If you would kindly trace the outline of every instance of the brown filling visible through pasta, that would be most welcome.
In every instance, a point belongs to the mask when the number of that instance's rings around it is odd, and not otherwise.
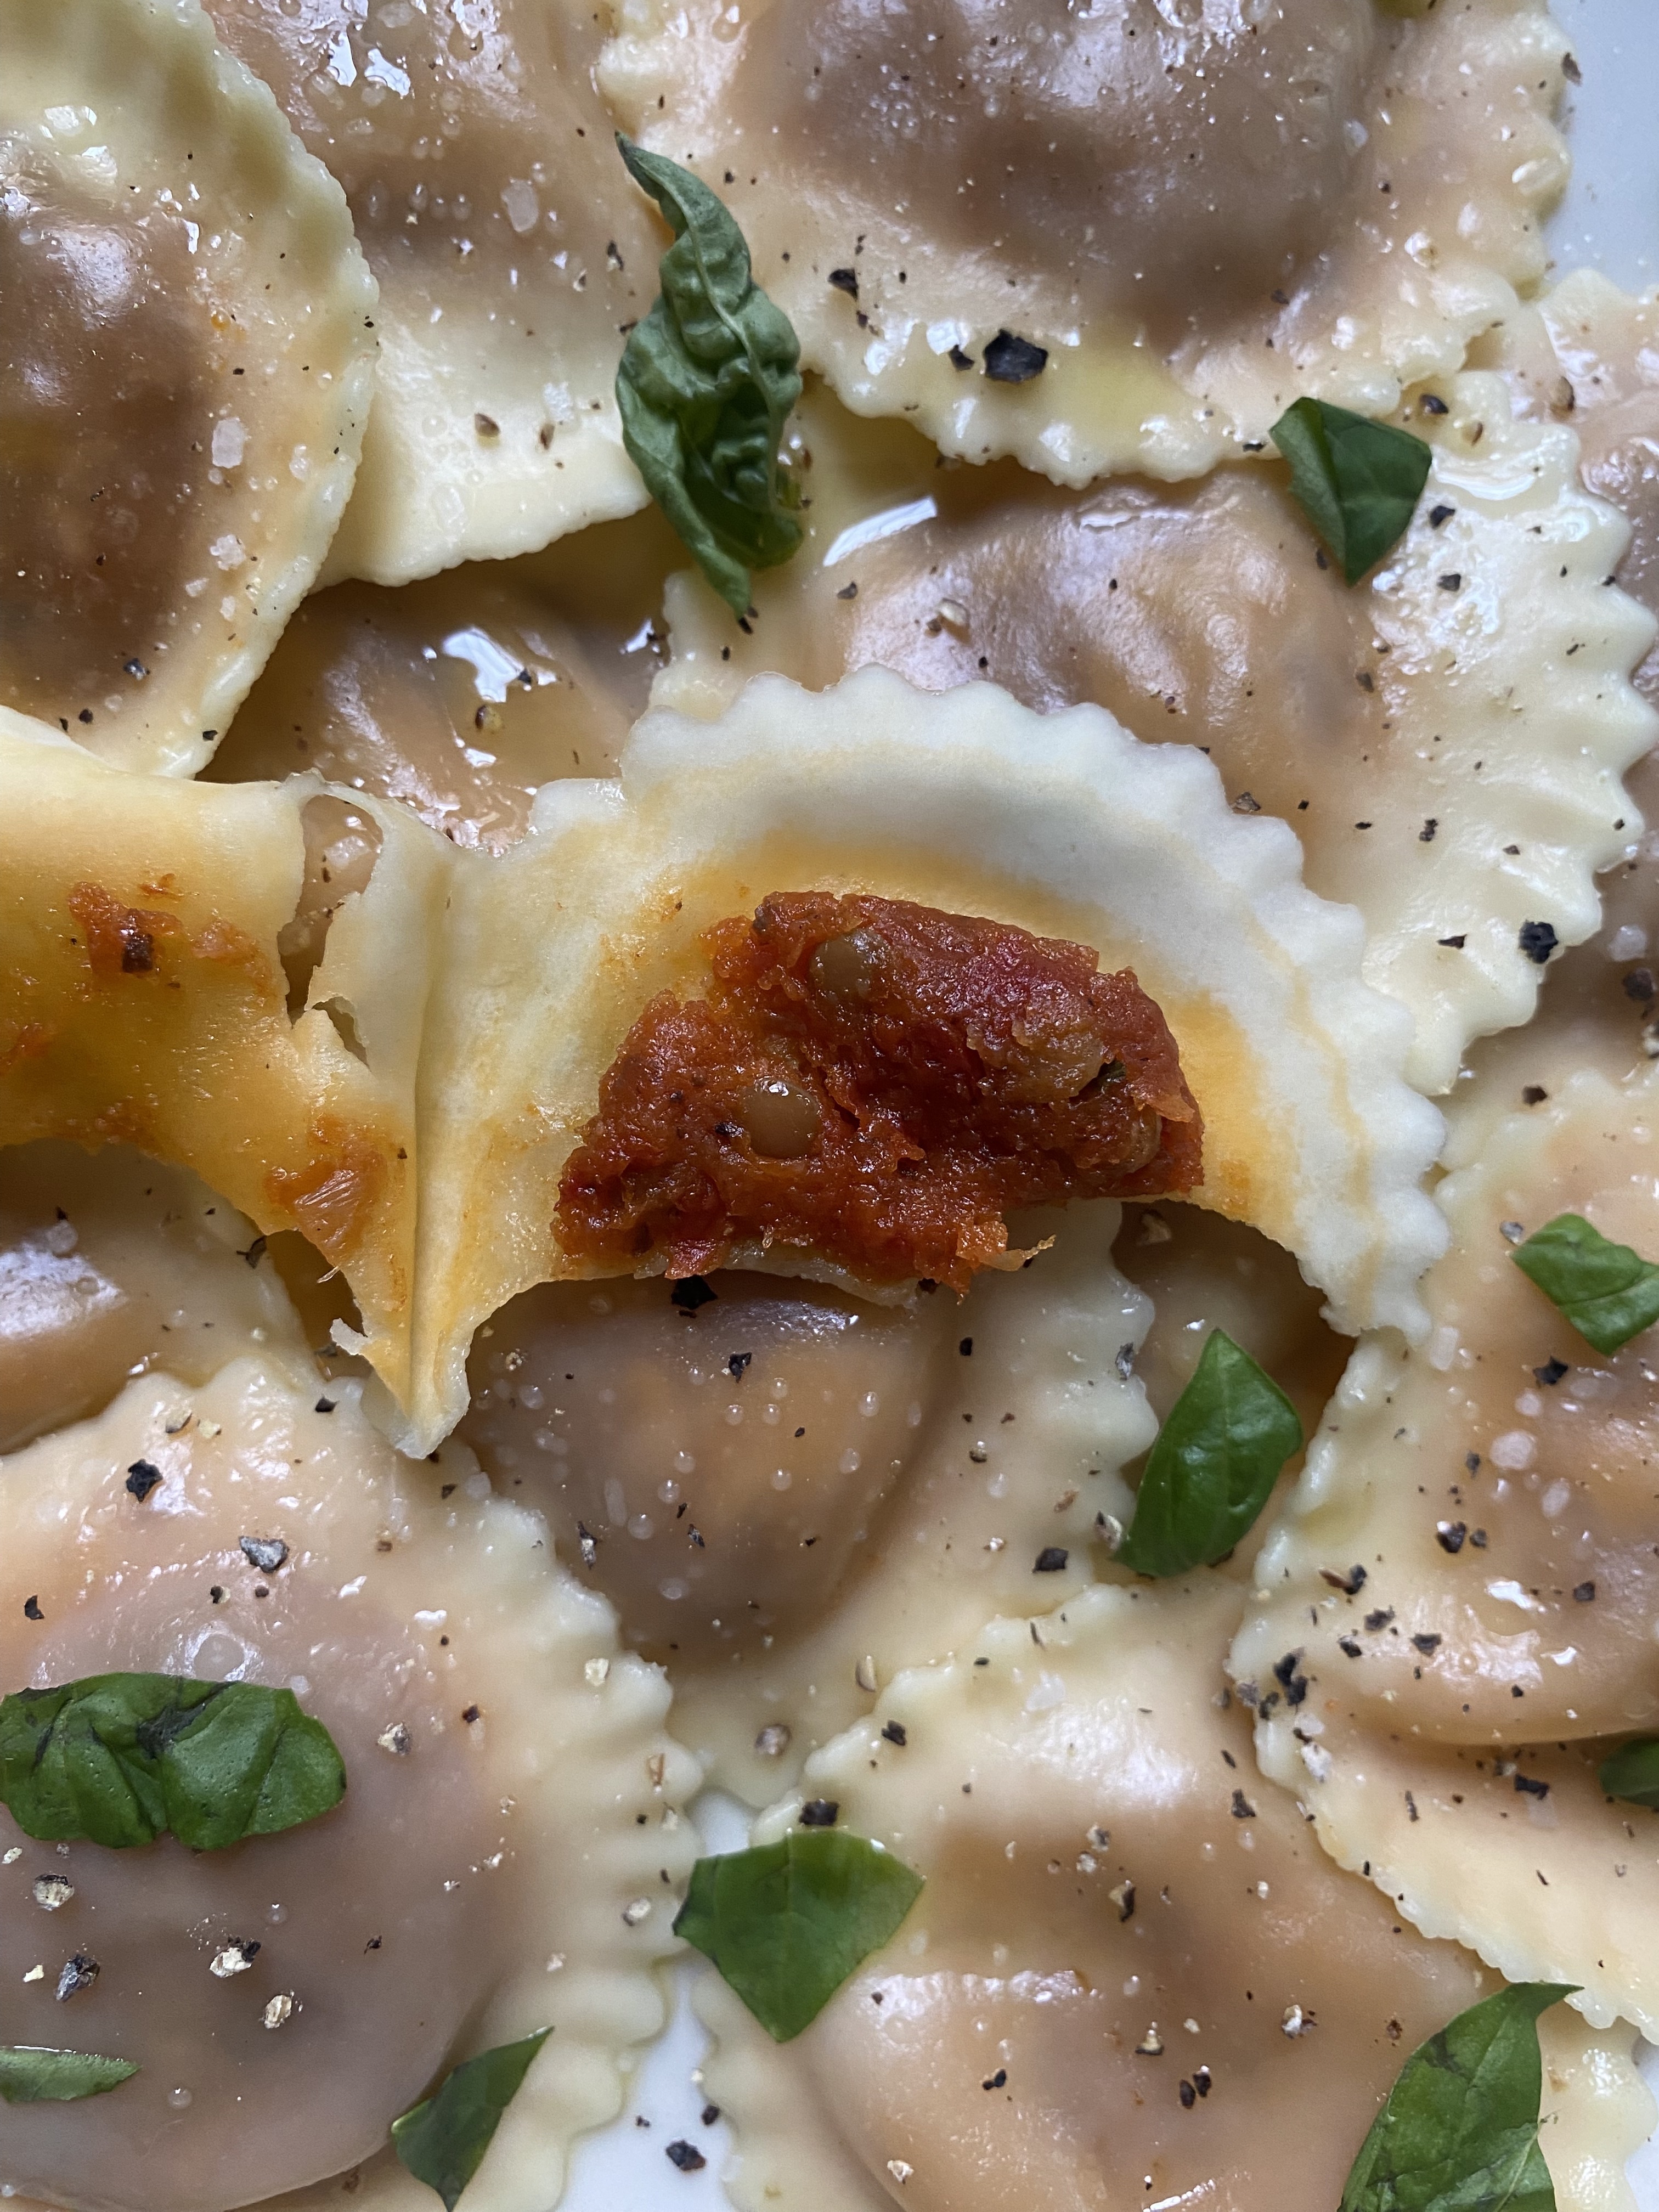
[[[562,1175],[555,1227],[571,1256],[629,1269],[659,1256],[674,1279],[709,1272],[741,1244],[799,1247],[876,1282],[927,1278],[959,1288],[1006,1252],[1006,1209],[1079,1197],[1146,1196],[1190,1190],[1201,1178],[1201,1121],[1162,1012],[1128,970],[1102,975],[1092,950],[997,922],[874,897],[786,891],[703,933],[713,978],[701,1000],[661,994],[644,1009],[600,1084],[599,1107]]]

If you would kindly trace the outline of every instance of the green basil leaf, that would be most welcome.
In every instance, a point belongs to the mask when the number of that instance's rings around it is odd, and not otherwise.
[[[136,1673],[104,1674],[65,1686],[15,1692],[0,1700],[0,1798],[23,1832],[41,1840],[87,1841],[116,1848],[145,1844],[168,1830],[192,1850],[211,1850],[297,1826],[329,1810],[344,1793],[345,1774],[341,1757],[324,1725],[302,1712],[291,1691],[247,1683],[221,1683]]]
[[[698,1861],[673,1930],[706,1955],[775,2041],[786,2042],[799,2033],[866,1957],[889,1942],[924,1887],[922,1878],[878,1843],[834,1827],[794,1830],[777,1843]]]
[[[1659,1737],[1644,1737],[1627,1741],[1601,1764],[1598,1778],[1601,1788],[1606,1796],[1649,1808],[1659,1810]]]
[[[477,2056],[453,2068],[432,2097],[418,2104],[392,2124],[391,2135],[398,2159],[416,2179],[434,2189],[451,2212],[482,2161],[504,2112],[518,2091],[534,2057],[553,2031],[550,2027]]]
[[[1212,1331],[1193,1376],[1171,1409],[1149,1455],[1140,1482],[1133,1521],[1117,1553],[1119,1561],[1142,1574],[1168,1577],[1220,1559],[1236,1547],[1257,1519],[1285,1462],[1304,1443],[1302,1425],[1288,1398],[1247,1353],[1219,1328]]]
[[[1644,1261],[1631,1248],[1609,1241],[1583,1217],[1565,1212],[1546,1224],[1511,1253],[1510,1257],[1597,1352],[1610,1355],[1659,1319],[1659,1267]]]
[[[73,2101],[109,2092],[141,2070],[135,2063],[100,2055],[27,2045],[0,2045],[0,2098],[9,2104],[44,2101]]]
[[[1366,2137],[1341,2198],[1340,2212],[1556,2212],[1550,2173],[1537,2145],[1542,2069],[1535,2022],[1541,2012],[1572,1992],[1572,1986],[1525,1982],[1507,1987],[1461,2014],[1411,2055]]]
[[[753,282],[746,241],[725,205],[699,179],[666,158],[647,152],[618,134],[617,145],[632,177],[659,204],[676,236],[659,264],[660,296],[629,337],[615,385],[625,447],[648,489],[716,591],[741,619],[750,607],[750,570],[780,564],[795,552],[804,533],[793,512],[795,488],[780,470],[779,453],[786,419],[801,392],[798,340],[787,317]]]
[[[1390,550],[1407,528],[1430,471],[1431,450],[1426,442],[1408,432],[1312,398],[1295,401],[1268,434],[1291,466],[1292,492],[1341,566],[1346,584],[1354,585]]]

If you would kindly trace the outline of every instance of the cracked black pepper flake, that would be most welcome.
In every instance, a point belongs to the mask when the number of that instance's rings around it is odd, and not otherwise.
[[[704,2168],[708,2162],[702,2152],[688,2141],[680,2138],[665,2146],[665,2154],[675,2167],[684,2172],[695,2172]]]
[[[1595,1600],[1596,1593],[1596,1585],[1594,1580],[1587,1580],[1574,1587],[1572,1595],[1577,1602],[1589,1602]]]
[[[1521,925],[1518,933],[1519,949],[1525,957],[1540,966],[1547,963],[1558,946],[1559,940],[1554,927],[1547,921],[1527,921]]]
[[[45,1617],[40,1604],[38,1595],[32,1595],[24,1601],[23,1611],[24,1616],[28,1620],[37,1622],[42,1620]]]
[[[971,368],[974,364],[974,357],[964,350],[959,344],[953,344],[950,349],[947,356],[952,367],[959,372]]]
[[[481,1707],[475,1702],[464,1709],[461,1715],[463,1722],[470,1725],[475,1723],[481,1718]]]
[[[1451,504],[1441,503],[1431,508],[1428,519],[1432,527],[1438,530],[1454,515],[1456,510]]]
[[[1039,1574],[1061,1571],[1067,1566],[1069,1553],[1065,1547],[1048,1547],[1039,1552],[1034,1564],[1033,1571]]]
[[[1414,1633],[1410,1639],[1413,1646],[1425,1656],[1431,1655],[1439,1646],[1443,1639],[1438,1632]]]
[[[714,2124],[720,2118],[720,2107],[712,2103],[706,2103],[702,2107],[700,2116],[701,2124],[707,2127]]]
[[[1419,405],[1424,413],[1437,416],[1445,416],[1449,411],[1448,403],[1433,392],[1425,392],[1421,396]]]
[[[1181,2104],[1184,2109],[1190,2110],[1194,2108],[1197,2100],[1197,2093],[1194,2085],[1189,2080],[1183,2078],[1178,2085],[1178,2093]]]
[[[1409,1820],[1415,1824],[1419,1819],[1419,1814],[1413,1793],[1407,1790],[1404,1794],[1405,1802],[1407,1808]]]
[[[1357,1641],[1349,1636],[1338,1638],[1338,1646],[1348,1657],[1357,1659],[1362,1656],[1362,1648]]]
[[[905,1725],[896,1721],[890,1720],[882,1727],[881,1735],[883,1739],[900,1747],[905,1747],[908,1741],[908,1735]]]
[[[849,266],[830,270],[828,276],[828,281],[830,286],[842,292],[855,302],[860,295],[856,272]]]
[[[1628,972],[1621,980],[1621,988],[1626,996],[1634,1002],[1645,1006],[1652,1000],[1659,990],[1652,969],[1641,966]]]
[[[1003,2087],[1008,2080],[1006,2068],[999,2068],[994,2075],[981,2081],[981,2088],[986,2091],[993,2091]]]
[[[1438,588],[1449,592],[1455,592],[1461,589],[1462,580],[1462,572],[1449,572],[1440,575],[1437,580]]]
[[[580,1520],[577,1526],[580,1554],[584,1565],[590,1568],[594,1565],[597,1558],[598,1539]]]
[[[1464,933],[1437,940],[1437,944],[1443,948],[1462,950],[1465,947],[1467,933]]]
[[[1542,1386],[1552,1387],[1559,1383],[1571,1370],[1569,1364],[1552,1356],[1547,1362],[1533,1370],[1535,1380]]]
[[[1047,349],[1005,329],[1000,329],[983,349],[983,368],[988,380],[1017,386],[1032,380],[1043,371],[1049,356]]]
[[[1461,1552],[1468,1535],[1468,1528],[1464,1522],[1437,1522],[1436,1530],[1437,1540],[1442,1549],[1449,1554],[1455,1555]]]
[[[239,1540],[239,1547],[251,1564],[263,1573],[274,1573],[280,1570],[289,1558],[289,1546],[281,1539],[244,1536]]]
[[[1532,1106],[1547,1102],[1549,1094],[1542,1085],[1530,1085],[1522,1087],[1521,1096],[1523,1104]]]
[[[1243,1790],[1236,1788],[1231,1794],[1231,1812],[1235,1819],[1243,1820],[1256,1817],[1255,1808],[1246,1797]]]
[[[717,1298],[718,1294],[702,1276],[692,1275],[676,1282],[671,1290],[669,1301],[678,1310],[689,1316],[694,1314],[703,1306]]]
[[[733,1379],[740,1379],[752,1363],[753,1354],[749,1352],[734,1352],[728,1357],[727,1370]]]
[[[325,1396],[320,1396],[314,1403],[313,1411],[319,1414],[330,1414],[336,1409],[336,1401],[330,1400]]]
[[[62,1966],[55,1990],[56,2002],[63,2002],[91,1988],[98,1978],[100,1970],[99,1960],[88,1954],[76,1953]]]
[[[1198,2094],[1201,2098],[1207,2097],[1213,2083],[1211,2071],[1206,2065],[1195,2069],[1192,2078]]]
[[[1308,1680],[1298,1671],[1299,1650],[1284,1655],[1273,1667],[1273,1674],[1284,1690],[1287,1705],[1292,1708],[1299,1706],[1305,1699],[1309,1686]]]
[[[124,1486],[134,1498],[142,1503],[164,1480],[161,1471],[150,1462],[141,1459],[130,1465]]]
[[[1327,1567],[1319,1569],[1321,1578],[1329,1586],[1352,1596],[1365,1585],[1368,1572],[1363,1564],[1356,1563],[1345,1571]]]
[[[1551,1785],[1547,1781],[1516,1772],[1513,1778],[1515,1791],[1540,1799],[1547,1797],[1550,1793]]]
[[[859,586],[855,580],[837,590],[836,596],[838,600],[849,602],[854,600],[858,597]]]
[[[264,1255],[268,1247],[268,1238],[263,1234],[255,1236],[246,1249],[239,1251],[238,1255],[243,1258],[250,1268],[257,1268]]]
[[[839,1814],[839,1802],[812,1798],[804,1803],[799,1814],[799,1824],[805,1827],[825,1828],[836,1826]]]
[[[971,1336],[966,1336],[960,1340],[958,1346],[959,1356],[968,1358],[973,1356],[974,1340]]]

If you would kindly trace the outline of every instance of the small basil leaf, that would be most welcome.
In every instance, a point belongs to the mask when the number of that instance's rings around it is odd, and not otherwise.
[[[392,2123],[390,2134],[398,2160],[416,2179],[434,2189],[451,2212],[482,2161],[504,2112],[518,2091],[534,2057],[553,2031],[550,2027],[477,2055],[453,2069],[433,2096],[418,2104]]]
[[[1312,398],[1296,400],[1269,432],[1291,468],[1292,492],[1340,564],[1347,585],[1357,583],[1395,544],[1408,526],[1429,472],[1432,452],[1427,443],[1408,432]]]
[[[1599,1770],[1599,1784],[1607,1796],[1653,1809],[1659,1809],[1659,1738],[1647,1737],[1627,1741],[1602,1762]]]
[[[14,1693],[0,1700],[0,1798],[23,1832],[41,1840],[88,1841],[116,1849],[141,1845],[169,1831],[192,1850],[211,1850],[299,1825],[329,1810],[344,1794],[345,1773],[338,1752],[324,1725],[302,1712],[291,1691],[247,1683],[219,1683],[137,1673],[95,1676],[70,1685]]]
[[[1596,1351],[1610,1355],[1659,1319],[1659,1267],[1645,1261],[1631,1248],[1609,1241],[1583,1217],[1565,1212],[1546,1224],[1511,1253],[1510,1256]]]
[[[134,2063],[100,2055],[27,2045],[0,2045],[0,2098],[9,2104],[44,2101],[73,2101],[106,2093],[136,2075],[141,2069]]]
[[[1365,2139],[1341,2198],[1340,2212],[1556,2212],[1553,2183],[1538,2145],[1542,2066],[1535,2024],[1539,2014],[1572,1992],[1572,1986],[1528,1983],[1508,1986],[1460,2014],[1411,2055]]]
[[[740,618],[750,606],[750,570],[786,562],[801,542],[802,527],[791,512],[795,489],[780,470],[779,453],[785,422],[801,391],[798,340],[786,316],[753,282],[746,241],[725,205],[700,179],[672,161],[637,147],[619,134],[617,143],[632,177],[657,201],[676,236],[659,264],[660,295],[628,338],[616,386],[625,447],[657,502],[714,588]]]
[[[794,1830],[777,1843],[696,1862],[674,1930],[709,1959],[775,2041],[787,2042],[802,2031],[866,1957],[889,1942],[923,1888],[922,1878],[878,1844],[836,1827]]]
[[[1149,1455],[1140,1482],[1133,1521],[1116,1554],[1121,1563],[1146,1576],[1172,1577],[1224,1558],[1244,1537],[1259,1516],[1286,1460],[1304,1444],[1303,1426],[1288,1398],[1241,1347],[1218,1328],[1212,1331],[1194,1374],[1170,1411]]]

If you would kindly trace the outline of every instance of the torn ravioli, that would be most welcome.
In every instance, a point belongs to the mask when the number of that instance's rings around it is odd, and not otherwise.
[[[979,460],[1006,453],[1064,483],[1139,467],[1166,479],[1192,477],[1260,441],[1291,398],[1307,391],[1371,415],[1392,409],[1406,384],[1459,368],[1468,342],[1504,315],[1545,269],[1540,221],[1565,179],[1565,149],[1550,119],[1561,84],[1562,34],[1532,0],[1469,0],[1406,21],[1362,0],[1233,0],[1183,10],[1139,0],[1027,23],[995,0],[942,0],[899,13],[852,0],[817,7],[787,0],[738,16],[715,1],[623,0],[599,81],[635,136],[696,171],[727,201],[749,239],[759,278],[795,324],[805,358],[860,414],[906,415],[946,453]]]
[[[213,781],[241,782],[307,771],[405,806],[457,844],[501,851],[524,834],[535,791],[550,780],[613,773],[629,726],[641,710],[660,657],[656,618],[664,572],[684,559],[684,550],[655,513],[601,526],[514,564],[471,564],[399,589],[349,583],[314,595],[298,611],[208,771]]]
[[[200,1853],[167,1837],[140,1850],[33,1843],[1,1811],[9,1863],[0,1868],[0,2038],[20,2044],[80,2043],[138,2063],[118,2097],[0,2108],[0,2154],[14,2190],[89,2212],[209,2212],[309,2187],[359,2166],[374,2202],[422,2212],[430,2197],[384,2149],[388,2125],[459,2058],[545,2027],[554,2032],[505,2118],[469,2195],[483,2212],[526,2212],[550,2201],[569,2136],[619,2108],[621,2052],[662,2022],[652,1967],[671,1950],[669,1887],[688,1872],[694,1842],[677,1812],[696,1770],[661,1730],[667,1696],[659,1674],[617,1650],[613,1615],[553,1564],[540,1518],[493,1496],[469,1453],[451,1448],[432,1468],[400,1461],[362,1416],[356,1382],[335,1384],[325,1406],[305,1371],[262,1356],[236,1360],[204,1389],[159,1373],[133,1382],[98,1420],[42,1440],[0,1467],[6,1528],[0,1658],[6,1683],[46,1685],[125,1668],[284,1685],[331,1733],[348,1771],[344,1801],[299,1828]],[[97,1961],[68,2012],[53,2001],[59,1956]],[[73,1892],[47,1928],[29,1886],[48,1865]],[[161,1477],[139,1499],[123,1476],[140,1459]],[[245,1972],[217,1966],[227,1947],[242,1954]],[[46,1943],[52,1975],[27,1981]]]
[[[286,784],[223,787],[129,775],[96,761],[52,732],[0,710],[0,969],[7,981],[0,1030],[0,1143],[64,1137],[90,1147],[118,1142],[191,1169],[267,1232],[296,1230],[350,1279],[365,1332],[353,1339],[396,1393],[407,1391],[413,1282],[416,1062],[445,893],[443,865],[450,848],[400,808],[297,777]]]
[[[948,471],[906,430],[854,423],[826,395],[815,394],[798,418],[793,444],[812,490],[805,548],[789,568],[757,580],[750,636],[694,575],[672,580],[667,605],[674,655],[653,697],[694,715],[717,713],[753,672],[772,667],[816,687],[873,661],[933,690],[987,677],[1041,712],[1092,699],[1146,742],[1186,741],[1208,751],[1236,809],[1279,814],[1297,830],[1313,890],[1358,906],[1370,928],[1365,979],[1411,1007],[1418,1030],[1407,1072],[1421,1089],[1448,1089],[1471,1039],[1530,1018],[1543,973],[1522,931],[1544,922],[1563,946],[1590,936],[1600,911],[1592,875],[1626,851],[1638,817],[1619,777],[1653,743],[1656,719],[1626,678],[1652,638],[1651,617],[1607,583],[1627,536],[1615,512],[1581,487],[1571,433],[1512,419],[1504,388],[1491,375],[1455,377],[1409,410],[1435,457],[1414,525],[1373,580],[1351,592],[1328,566],[1280,470],[1225,470],[1192,489],[1124,482],[1079,495],[1035,484],[1022,471]]]
[[[11,1451],[47,1431],[101,1411],[135,1373],[160,1365],[185,1383],[205,1383],[232,1358],[270,1340],[291,1354],[307,1344],[275,1262],[251,1222],[191,1175],[114,1145],[94,1155],[72,1146],[48,1141],[0,1152],[0,1451]]]
[[[1152,1312],[1109,1258],[1120,1209],[1098,1202],[1015,1218],[1021,1241],[1054,1243],[1018,1274],[983,1273],[961,1301],[941,1289],[884,1310],[827,1285],[721,1271],[705,1287],[716,1294],[686,1314],[660,1281],[544,1285],[510,1304],[480,1332],[472,1359],[473,1403],[459,1431],[500,1484],[548,1511],[563,1557],[617,1606],[626,1636],[670,1668],[678,1731],[723,1786],[763,1804],[812,1748],[856,1717],[898,1668],[939,1656],[999,1607],[1052,1602],[1088,1582],[1133,1504],[1120,1469],[1152,1443],[1157,1426],[1133,1367]]]
[[[186,775],[203,765],[321,565],[350,491],[373,386],[376,295],[337,188],[292,136],[264,88],[212,43],[211,27],[192,0],[76,0],[47,9],[9,0],[0,18],[8,66],[0,105],[0,276],[12,330],[0,378],[0,497],[9,553],[0,584],[0,626],[8,638],[0,702],[52,723],[109,761]]]
[[[504,0],[415,11],[398,0],[330,0],[291,14],[256,0],[210,0],[220,38],[272,88],[299,137],[340,182],[380,291],[379,373],[357,490],[331,556],[327,576],[398,584],[459,562],[532,551],[568,531],[641,507],[647,494],[623,451],[612,387],[627,330],[652,306],[662,242],[617,158],[610,121],[591,86],[598,34],[586,9]]]
[[[1401,1081],[1408,1027],[1403,1012],[1361,984],[1358,918],[1302,890],[1297,843],[1281,824],[1241,820],[1228,811],[1212,767],[1194,751],[1139,746],[1095,708],[1037,718],[988,684],[933,697],[873,667],[816,696],[778,678],[757,678],[715,725],[654,712],[635,727],[615,784],[556,783],[539,795],[529,836],[499,861],[460,854],[442,992],[429,1022],[422,1212],[422,1385],[409,1424],[412,1440],[441,1432],[466,1403],[462,1364],[475,1327],[534,1282],[580,1273],[550,1231],[562,1172],[595,1111],[601,1081],[636,1018],[658,992],[707,978],[699,933],[784,886],[871,889],[951,915],[987,916],[1097,951],[1103,973],[1130,967],[1168,1023],[1205,1121],[1203,1201],[1283,1243],[1351,1327],[1372,1316],[1415,1327],[1414,1281],[1443,1232],[1415,1182],[1437,1142],[1437,1116]]]
[[[893,1942],[866,1960],[799,2038],[775,2045],[712,1972],[699,1984],[696,2003],[718,2039],[703,2083],[735,2128],[738,2156],[726,2184],[738,2207],[869,2212],[896,2199],[939,2212],[1036,2203],[1074,2211],[1208,2189],[1230,2205],[1269,2197],[1297,2212],[1334,2203],[1372,2117],[1412,2048],[1492,1984],[1469,1954],[1404,1935],[1384,1902],[1323,1860],[1291,1800],[1255,1774],[1247,1714],[1219,1698],[1220,1658],[1238,1610],[1237,1591],[1210,1578],[1158,1591],[1091,1589],[1042,1619],[994,1620],[944,1663],[899,1675],[873,1711],[810,1760],[798,1794],[763,1816],[755,1840],[770,1841],[799,1821],[805,1798],[835,1805],[836,1825],[884,1843],[927,1880]],[[1647,2111],[1626,2035],[1606,2040],[1632,2148]],[[1582,2022],[1560,2039],[1564,2062],[1583,2052]],[[1287,2165],[1284,2142],[1295,2127],[1301,2150]]]
[[[1659,1070],[1620,1089],[1583,1070],[1538,1109],[1501,1121],[1440,1188],[1454,1244],[1423,1284],[1433,1333],[1408,1352],[1384,1336],[1360,1345],[1293,1495],[1256,1559],[1256,1601],[1231,1662],[1257,1701],[1266,1767],[1301,1791],[1336,1856],[1369,1869],[1427,1933],[1455,1935],[1505,1971],[1582,1982],[1587,2016],[1659,2025],[1659,1951],[1652,1939],[1659,1857],[1644,1842],[1652,1814],[1605,1799],[1595,1776],[1607,1740],[1659,1726],[1653,1680],[1652,1364],[1642,1336],[1611,1357],[1595,1352],[1510,1258],[1521,1238],[1564,1212],[1582,1215],[1614,1241],[1659,1249],[1650,1149]]]

